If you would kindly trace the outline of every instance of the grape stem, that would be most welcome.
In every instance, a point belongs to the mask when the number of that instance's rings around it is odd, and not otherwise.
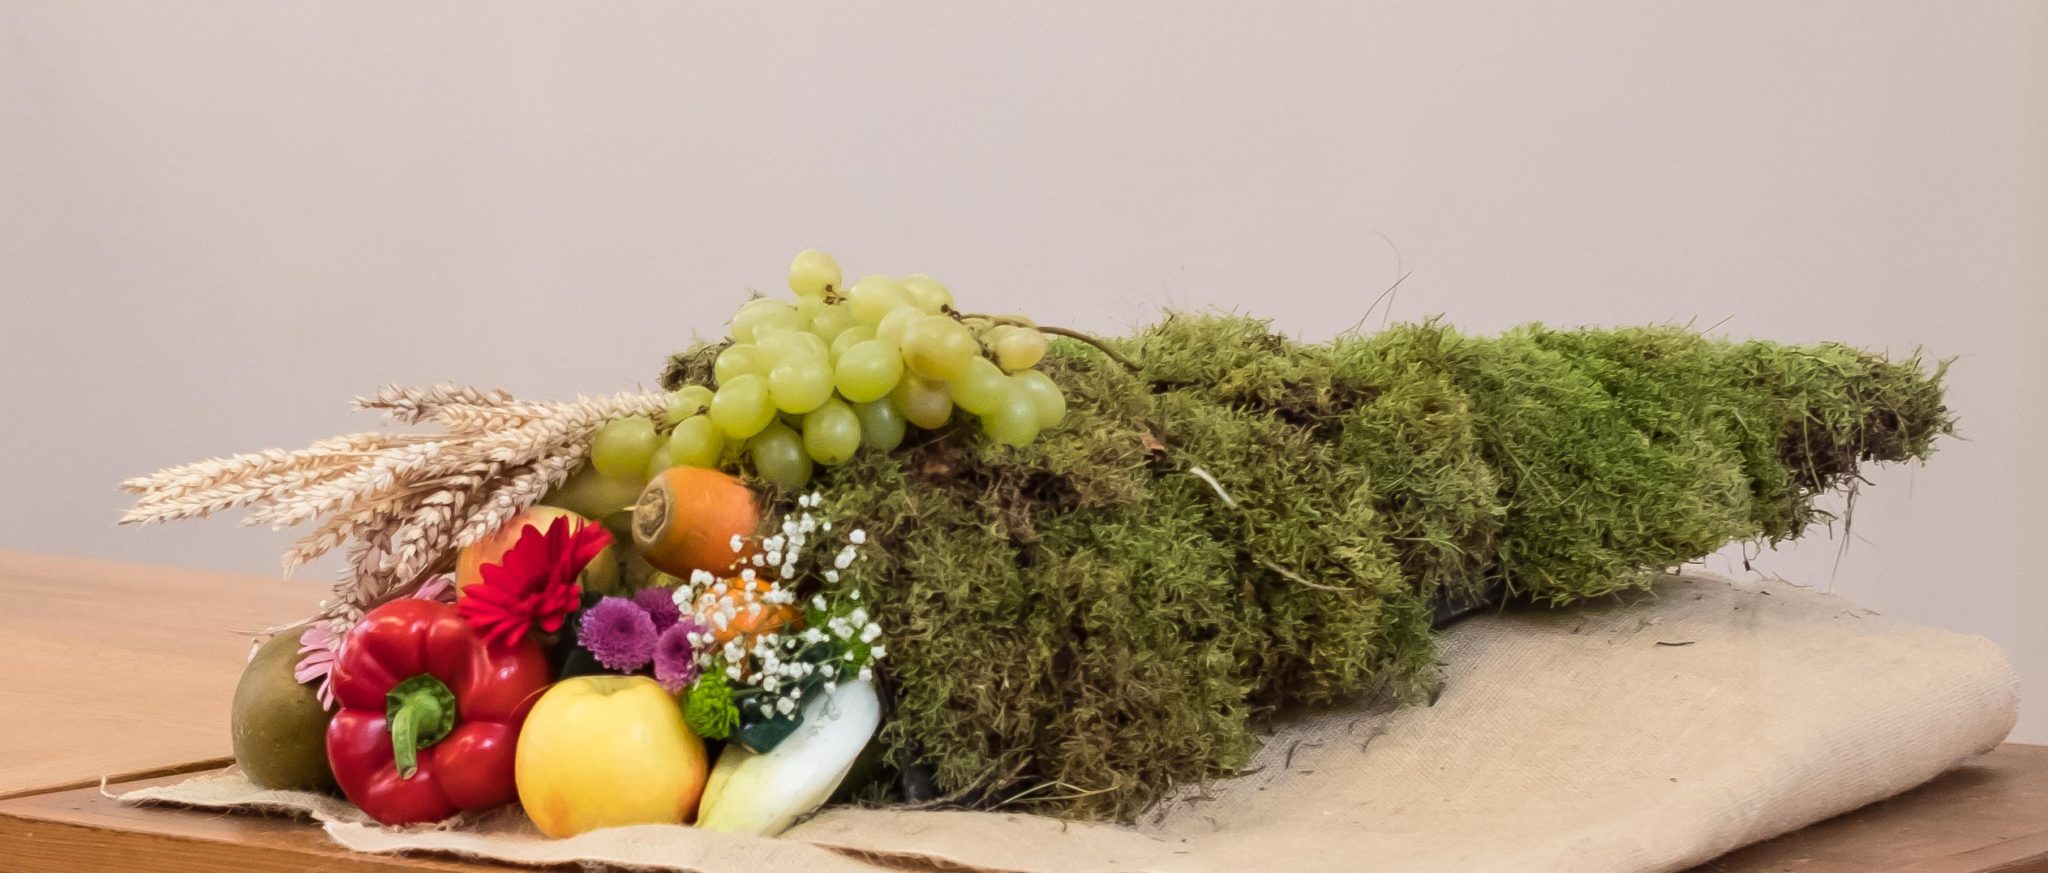
[[[1060,336],[1076,340],[1092,346],[1114,361],[1133,373],[1141,372],[1142,367],[1116,351],[1098,338],[1086,333],[1070,329],[1033,323],[1025,320],[995,315],[954,313],[958,320],[980,319],[995,324],[1002,324],[1035,329],[1042,333]]]

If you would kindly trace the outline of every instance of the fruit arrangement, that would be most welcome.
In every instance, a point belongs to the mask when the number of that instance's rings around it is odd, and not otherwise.
[[[841,576],[861,558],[867,535],[857,526],[834,534],[818,494],[800,495],[777,527],[767,524],[755,489],[727,469],[790,494],[862,451],[895,450],[911,431],[947,428],[957,408],[975,416],[992,441],[1023,446],[1066,415],[1062,390],[1037,369],[1049,340],[1024,318],[962,315],[945,287],[929,276],[870,276],[844,288],[836,261],[807,250],[789,268],[794,300],[753,299],[740,308],[708,382],[601,405],[553,432],[533,427],[563,410],[528,408],[496,393],[456,389],[390,403],[417,412],[431,403],[452,432],[561,440],[566,430],[584,431],[552,456],[516,460],[502,438],[474,455],[495,474],[508,465],[546,474],[538,500],[485,513],[398,567],[354,564],[338,610],[301,632],[279,634],[252,659],[234,708],[238,757],[248,778],[271,787],[317,790],[334,786],[371,817],[388,824],[421,824],[518,800],[543,834],[563,836],[610,825],[691,821],[708,828],[769,834],[828,799],[868,749],[882,718],[874,671],[886,654],[882,629]],[[422,461],[489,441],[339,438],[299,458],[325,474],[292,479],[298,504],[259,508],[255,519],[285,524],[379,502],[349,489],[407,479],[407,487],[490,478],[473,465],[459,473],[421,476]],[[273,455],[171,469],[130,485],[145,495],[129,520],[161,520],[254,502],[227,482],[277,459]],[[350,472],[330,463],[334,454],[388,448],[393,456]],[[319,532],[291,564],[336,544]],[[380,577],[390,588],[368,595],[355,585]],[[447,489],[441,507],[470,496]],[[219,504],[189,507],[195,494]]]
[[[807,250],[789,266],[790,298],[745,301],[727,337],[677,353],[662,373],[663,390],[548,403],[465,387],[387,388],[357,404],[420,430],[376,431],[170,468],[126,483],[139,499],[124,521],[145,523],[246,508],[251,522],[312,528],[286,555],[287,569],[339,548],[348,564],[321,613],[261,647],[236,694],[235,747],[248,778],[273,787],[340,791],[381,822],[416,823],[516,801],[547,836],[650,821],[772,835],[829,800],[1027,809],[1080,818],[1128,819],[1174,787],[1237,772],[1276,713],[1386,691],[1413,701],[1435,687],[1434,622],[1472,604],[1560,605],[1644,585],[1652,573],[1745,539],[1791,539],[1826,517],[1813,500],[1856,480],[1861,464],[1922,459],[1951,427],[1936,370],[1839,346],[1718,341],[1676,328],[1520,331],[1472,338],[1433,322],[1304,345],[1247,318],[1173,316],[1130,337],[1100,339],[1010,316],[969,314],[930,276],[843,278],[831,257]]]
[[[648,487],[649,495],[684,494],[690,499],[662,500],[664,524],[694,531],[693,537],[653,537],[635,555],[690,576],[687,582],[655,570],[631,596],[619,596],[619,554],[606,527],[560,507],[536,506],[454,556],[455,571],[365,613],[332,647],[286,632],[257,649],[237,691],[233,721],[237,759],[249,780],[268,787],[316,791],[334,787],[375,820],[394,825],[427,823],[518,801],[541,832],[557,838],[612,825],[691,822],[710,829],[762,834],[780,829],[830,796],[874,734],[880,717],[872,670],[885,654],[881,632],[851,593],[830,584],[859,556],[864,534],[856,527],[820,567],[811,559],[830,525],[806,510],[790,516],[779,534],[758,536],[753,493],[726,473],[676,468]],[[302,650],[323,656],[311,670],[295,658]],[[799,584],[816,589],[806,604],[795,599]]]

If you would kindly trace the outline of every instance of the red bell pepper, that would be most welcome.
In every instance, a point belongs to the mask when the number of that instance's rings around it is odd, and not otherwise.
[[[538,641],[528,636],[509,646],[487,646],[451,604],[415,599],[391,601],[369,612],[347,635],[331,674],[331,687],[339,708],[325,735],[329,762],[345,795],[369,816],[385,824],[436,822],[460,811],[495,807],[515,800],[514,757],[519,729],[532,705],[551,681],[549,666]]]

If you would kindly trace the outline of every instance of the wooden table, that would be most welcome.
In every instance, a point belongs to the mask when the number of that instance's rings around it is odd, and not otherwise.
[[[287,871],[334,869],[433,871],[505,869],[442,859],[358,855],[337,848],[315,826],[294,820],[122,807],[100,791],[100,777],[111,776],[109,794],[222,765],[229,753],[227,708],[251,632],[305,616],[325,592],[321,585],[0,551],[0,714],[0,851],[0,871],[152,870],[179,873],[220,870]],[[2048,747],[2009,744],[1912,792],[1719,859],[1695,873],[1998,873],[2048,872]]]
[[[1694,873],[1850,873],[1857,870],[1881,873],[2048,873],[2048,745],[2006,744],[1988,755],[1954,769],[1927,784],[1892,799],[1853,811],[1782,837],[1742,849],[1697,869]]]
[[[309,616],[328,592],[325,584],[0,551],[0,714],[0,797],[143,774],[230,757],[229,705],[254,633]]]

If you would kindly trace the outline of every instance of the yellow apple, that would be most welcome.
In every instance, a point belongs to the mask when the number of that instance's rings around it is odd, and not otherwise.
[[[642,676],[594,675],[566,679],[549,688],[535,704],[522,727],[515,754],[515,777],[520,800],[529,818],[543,834],[557,839],[600,828],[639,824],[684,822],[693,817],[707,777],[707,758],[703,741],[687,726],[677,700],[652,679]]]

